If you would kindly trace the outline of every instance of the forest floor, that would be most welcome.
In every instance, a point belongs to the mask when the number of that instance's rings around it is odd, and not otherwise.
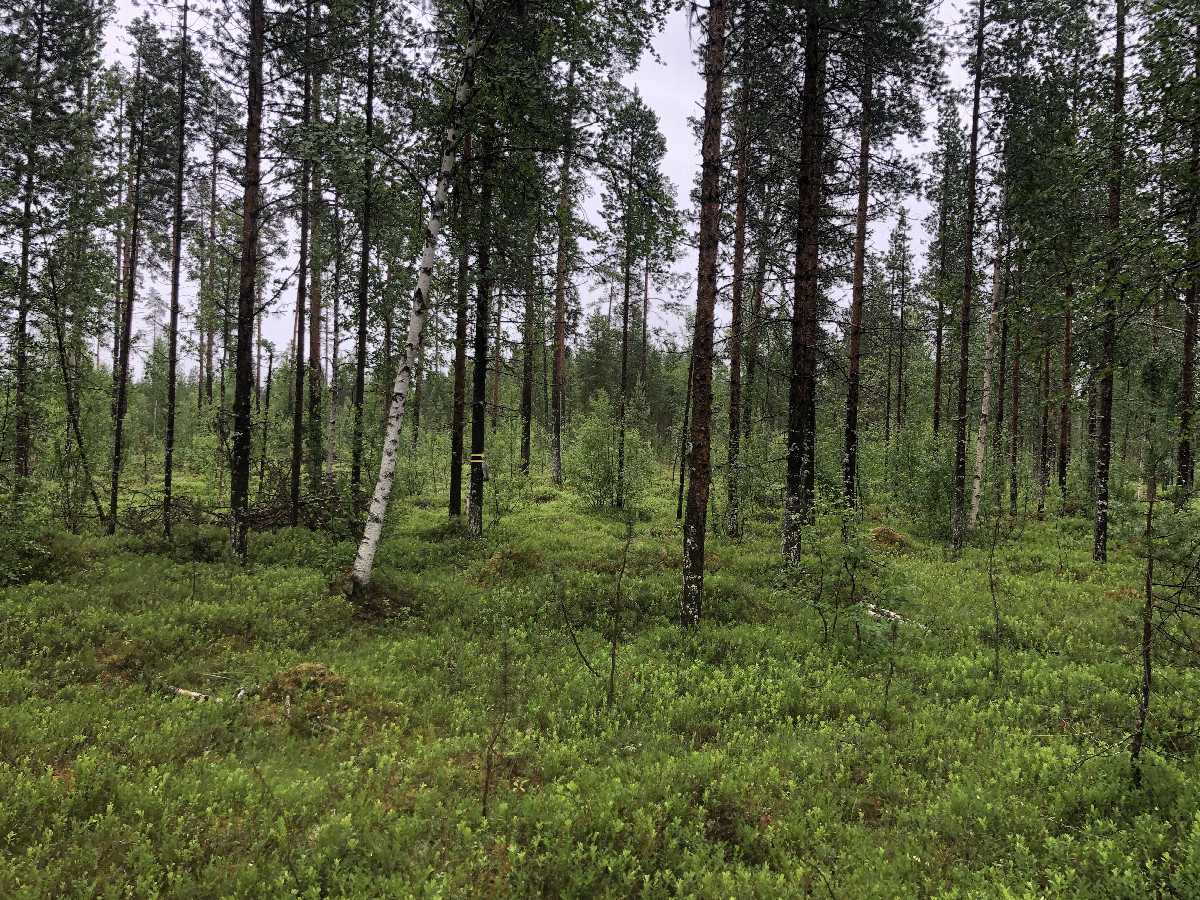
[[[776,513],[755,513],[740,540],[710,536],[704,627],[690,634],[676,627],[681,544],[665,483],[629,537],[621,518],[585,511],[571,495],[540,483],[477,544],[447,523],[442,499],[416,496],[396,505],[377,564],[387,600],[364,615],[331,587],[352,559],[354,543],[301,529],[253,535],[249,567],[230,564],[219,529],[182,527],[173,546],[158,538],[46,535],[42,580],[0,589],[0,897],[832,897],[1200,897],[1200,806],[1193,732],[1200,673],[1179,664],[1157,679],[1141,788],[1134,788],[1128,751],[1137,691],[1142,567],[1133,530],[1120,534],[1107,568],[1092,564],[1090,522],[1077,518],[985,525],[960,560],[876,509],[842,529],[836,518],[808,532],[806,576],[780,573]],[[221,704],[174,694],[172,687],[223,697]],[[903,623],[872,615],[869,603],[904,615]],[[620,620],[613,667],[613,612]]]

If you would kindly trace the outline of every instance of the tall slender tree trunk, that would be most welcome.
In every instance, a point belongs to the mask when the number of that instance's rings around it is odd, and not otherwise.
[[[213,306],[217,301],[216,267],[217,245],[216,240],[217,180],[219,151],[216,132],[214,125],[210,164],[208,234],[208,258],[205,263],[208,279],[209,294],[207,298],[205,354],[205,377],[203,389],[207,403],[211,406],[213,401],[214,377],[214,345],[216,341],[216,316]]]
[[[249,0],[248,92],[242,230],[235,366],[234,425],[230,487],[232,527],[231,541],[234,552],[244,560],[247,552],[250,460],[251,456],[252,346],[256,316],[256,286],[258,270],[258,251],[261,209],[260,186],[260,150],[263,101],[263,62],[265,38],[265,19],[264,0]]]
[[[1043,326],[1041,331],[1044,344],[1043,349],[1041,380],[1041,422],[1037,463],[1037,501],[1039,514],[1044,512],[1046,490],[1049,479],[1050,435],[1050,392],[1049,388],[1050,374],[1050,346],[1048,329]]]
[[[932,432],[935,438],[934,447],[938,446],[936,439],[939,435],[941,423],[943,371],[943,352],[945,313],[942,290],[947,276],[948,264],[947,229],[949,181],[950,168],[948,159],[943,170],[939,201],[938,248],[938,273],[935,292],[937,307],[935,322],[933,393]]]
[[[811,520],[813,509],[815,400],[819,243],[823,142],[821,116],[823,60],[821,50],[821,27],[815,2],[807,6],[804,47],[805,63],[802,108],[802,128],[798,182],[798,216],[794,291],[791,331],[787,442],[787,472],[781,532],[781,548],[784,561],[794,566],[800,563],[801,526]]]
[[[678,487],[676,517],[678,522],[683,520],[686,479],[688,456],[688,446],[690,435],[690,416],[692,392],[693,359],[689,353],[689,359],[685,392],[685,401],[683,409],[683,420],[681,426],[679,479]]]
[[[141,189],[144,155],[145,100],[137,96],[141,89],[141,62],[139,57],[134,91],[139,107],[139,117],[136,139],[136,151],[130,153],[134,160],[133,180],[129,195],[130,231],[127,244],[128,260],[125,275],[126,300],[121,319],[121,334],[116,371],[113,408],[114,434],[109,511],[107,532],[114,535],[116,529],[120,479],[123,457],[123,425],[128,402],[129,361],[140,242]],[[133,120],[130,121],[131,141],[135,140]]]
[[[869,177],[872,77],[871,60],[865,62],[861,95],[858,189],[853,265],[852,288],[848,342],[847,393],[843,465],[843,501],[849,508],[857,503],[857,483],[860,377],[863,309],[864,304],[866,239],[869,197]],[[938,362],[940,367],[940,339],[937,344]],[[938,327],[940,336],[940,315]]]
[[[477,538],[483,537],[483,509],[485,474],[486,396],[489,347],[491,274],[492,206],[494,155],[493,125],[488,125],[484,135],[479,212],[480,232],[478,236],[476,300],[472,385],[471,453],[468,499],[468,535]]]
[[[31,307],[30,264],[33,229],[33,208],[37,162],[37,132],[41,97],[41,74],[45,52],[44,37],[46,12],[44,0],[39,0],[38,8],[28,132],[25,149],[21,227],[21,239],[17,318],[15,331],[14,402],[14,494],[19,497],[23,492],[30,474],[30,458],[32,445],[31,422],[27,401],[29,386],[28,323]]]
[[[1113,389],[1116,348],[1116,294],[1120,290],[1119,277],[1121,262],[1120,238],[1122,171],[1124,163],[1125,35],[1126,0],[1116,0],[1116,41],[1114,53],[1113,117],[1108,205],[1108,228],[1112,244],[1108,263],[1107,282],[1101,292],[1102,310],[1101,368],[1097,409],[1097,451],[1093,559],[1098,562],[1106,562],[1107,556]]]
[[[986,452],[987,429],[989,425],[994,338],[999,312],[1002,279],[1001,274],[1004,224],[1002,219],[993,270],[993,278],[991,306],[985,343],[985,352],[981,409],[976,443],[975,464],[968,529],[968,533],[974,529],[978,518],[983,471]]]
[[[688,467],[690,474],[683,530],[683,563],[680,622],[683,627],[699,627],[702,614],[704,551],[711,472],[710,451],[714,325],[719,238],[721,143],[725,50],[726,0],[710,0],[708,12],[708,30],[704,72],[706,83],[702,147],[697,298],[692,354],[690,448]]]
[[[360,487],[363,452],[365,383],[366,377],[372,214],[375,63],[374,8],[373,3],[369,11],[365,114],[365,130],[366,150],[363,172],[363,194],[360,267],[358,290],[356,361],[354,391],[354,406],[355,414],[352,444],[351,479],[351,493],[357,497]]]
[[[749,115],[749,95],[748,86],[744,79],[740,89],[739,115],[737,125],[737,167],[735,191],[735,207],[731,327],[730,332],[730,382],[728,408],[729,416],[727,443],[727,490],[726,531],[729,537],[738,537],[741,521],[739,488],[740,476],[741,406],[741,355],[743,335],[743,300],[748,162],[747,122]]]
[[[522,372],[520,414],[521,423],[520,470],[522,475],[528,476],[530,471],[532,426],[534,343],[535,279],[536,229],[531,227],[528,242],[528,256],[526,272],[525,297],[522,327]]]
[[[622,264],[623,297],[622,308],[620,386],[620,394],[618,408],[618,440],[616,502],[618,510],[625,507],[625,480],[626,421],[628,402],[628,371],[629,327],[633,256],[632,237],[629,218],[633,189],[632,180],[633,154],[631,137],[628,163],[629,173],[626,184],[625,213],[623,220],[623,240],[624,248]]]
[[[966,429],[969,370],[969,340],[971,305],[974,286],[974,230],[975,226],[980,107],[984,46],[985,0],[979,0],[977,10],[977,28],[975,45],[972,121],[968,166],[963,285],[960,325],[960,349],[955,441],[955,486],[952,516],[952,544],[955,552],[961,551],[965,537],[963,517],[966,487]]]
[[[1065,514],[1068,467],[1071,447],[1070,438],[1072,433],[1070,399],[1073,392],[1072,375],[1072,355],[1073,319],[1072,306],[1074,291],[1074,286],[1068,275],[1068,281],[1064,289],[1065,309],[1063,327],[1062,368],[1061,374],[1057,469],[1057,478],[1060,496],[1059,514]]]
[[[306,315],[310,314],[307,297],[310,226],[310,165],[306,150],[302,150],[300,173],[301,200],[299,229],[300,233],[296,299],[296,346],[294,360],[294,388],[292,442],[290,473],[289,520],[293,527],[299,523],[300,487],[304,445],[304,429],[305,335]],[[312,3],[306,1],[304,16],[305,23],[304,64],[302,104],[302,131],[306,138],[310,134],[312,98],[311,57]]]
[[[504,295],[502,291],[497,291],[495,298],[495,341],[493,347],[492,386],[490,429],[493,434],[497,432],[499,419],[500,383],[500,377],[503,364],[502,350],[504,337],[503,326],[503,313]]]
[[[174,194],[174,210],[172,237],[169,343],[168,347],[167,404],[165,429],[164,482],[164,529],[167,537],[171,537],[171,513],[175,428],[180,276],[182,250],[183,194],[187,148],[186,141],[186,104],[187,64],[189,49],[187,30],[188,0],[184,0],[182,10],[179,70],[178,77],[177,148]]]
[[[573,61],[569,67],[567,83],[568,111],[567,130],[560,173],[559,201],[557,213],[558,241],[556,271],[554,342],[552,397],[551,460],[552,477],[555,484],[562,485],[563,479],[561,454],[563,422],[565,411],[566,363],[566,299],[567,259],[570,240],[571,212],[570,183],[573,143],[573,116],[571,98],[575,76],[575,67]]]
[[[422,337],[428,292],[432,281],[438,236],[442,226],[450,180],[453,173],[458,133],[468,99],[468,86],[471,82],[478,52],[478,41],[473,32],[464,52],[461,72],[446,122],[442,158],[430,207],[416,288],[411,306],[408,336],[392,389],[379,473],[362,538],[360,542],[351,574],[344,588],[352,598],[361,596],[370,582],[372,568],[393,486],[407,391],[409,386],[417,347]]]
[[[1198,321],[1200,315],[1200,233],[1197,229],[1198,208],[1200,204],[1200,122],[1195,122],[1192,127],[1189,169],[1189,179],[1193,187],[1189,197],[1185,231],[1188,235],[1188,260],[1192,268],[1192,274],[1187,280],[1183,295],[1184,323],[1181,386],[1179,406],[1180,426],[1177,447],[1177,486],[1190,488],[1194,481],[1194,459],[1192,441],[1192,432],[1195,403],[1195,365]],[[1200,83],[1200,48],[1196,54],[1194,78],[1196,83]]]
[[[468,132],[463,139],[462,173],[455,189],[455,212],[460,243],[458,259],[458,295],[456,313],[452,407],[450,474],[449,481],[449,515],[454,518],[461,515],[461,508],[466,367],[467,313],[469,294],[469,264],[470,244],[468,233],[470,193],[471,136]]]
[[[309,204],[310,226],[309,251],[310,255],[309,344],[308,370],[309,374],[306,437],[310,487],[315,494],[322,484],[321,470],[323,451],[322,397],[324,390],[324,376],[321,359],[322,320],[323,316],[322,269],[325,260],[320,242],[322,236],[320,226],[323,215],[323,190],[319,162],[311,163],[312,190]],[[313,65],[310,117],[320,124],[321,93],[321,70]]]
[[[1018,502],[1018,469],[1019,435],[1020,368],[1022,327],[1018,324],[1014,326],[1011,386],[1012,393],[1010,430],[1009,475],[1009,508],[1011,516],[1016,517]]]
[[[643,285],[643,295],[640,371],[640,383],[645,391],[647,391],[649,345],[648,338],[649,286],[650,262],[649,255],[644,262]]]

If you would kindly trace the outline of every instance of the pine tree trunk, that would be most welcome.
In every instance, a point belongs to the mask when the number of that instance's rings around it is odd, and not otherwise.
[[[974,66],[974,90],[967,187],[967,203],[965,227],[964,280],[960,325],[960,348],[958,394],[955,440],[955,486],[952,516],[952,544],[955,552],[961,551],[965,537],[963,517],[966,485],[966,429],[969,370],[969,346],[970,314],[974,282],[974,239],[981,88],[984,46],[985,0],[979,0]]]
[[[553,481],[557,485],[563,485],[562,461],[561,457],[563,421],[565,409],[566,365],[566,300],[567,256],[570,238],[571,203],[570,198],[570,179],[573,143],[573,114],[569,112],[560,175],[558,214],[558,240],[556,270],[554,348],[552,395],[551,464]],[[568,71],[567,90],[568,103],[574,85],[575,69],[573,61]]]
[[[1180,425],[1177,449],[1177,486],[1190,488],[1194,482],[1194,460],[1192,442],[1192,430],[1195,402],[1195,366],[1198,320],[1200,315],[1200,235],[1197,229],[1197,216],[1200,203],[1200,121],[1192,129],[1189,176],[1193,188],[1189,197],[1186,230],[1188,237],[1188,260],[1192,268],[1191,277],[1187,279],[1183,296],[1184,322],[1181,386],[1179,406]],[[1200,50],[1196,57],[1195,80],[1200,84]]]
[[[458,257],[458,293],[455,324],[455,352],[453,366],[451,445],[449,487],[449,516],[454,517],[461,516],[463,451],[463,439],[465,399],[467,325],[467,311],[469,295],[469,243],[468,232],[470,192],[471,136],[468,132],[463,139],[462,173],[455,188],[455,212],[458,228],[460,245]]]
[[[260,148],[263,101],[263,62],[265,38],[264,0],[249,0],[248,92],[242,231],[235,366],[234,425],[230,487],[232,525],[231,541],[234,552],[244,560],[247,552],[250,459],[251,455],[252,344],[256,317],[256,286],[258,270],[258,251],[261,210],[260,185]]]
[[[858,192],[848,344],[847,392],[843,466],[843,501],[847,507],[855,507],[857,500],[857,478],[861,352],[867,222],[869,198],[869,175],[872,78],[871,63],[869,59],[865,65],[861,97]]]
[[[704,72],[706,81],[702,149],[697,297],[692,353],[690,447],[688,466],[690,473],[683,530],[683,565],[680,621],[683,627],[697,628],[701,622],[704,572],[704,549],[710,481],[710,446],[714,325],[719,242],[721,142],[725,50],[726,0],[710,0],[708,11],[708,32]]]
[[[938,247],[939,263],[935,291],[937,306],[935,325],[933,389],[932,431],[935,439],[935,449],[938,445],[936,439],[939,435],[941,423],[943,371],[943,352],[945,313],[942,290],[947,274],[947,232],[949,162],[943,170],[939,202]]]
[[[351,491],[357,502],[360,488],[364,433],[364,411],[367,356],[369,287],[370,273],[372,212],[375,63],[374,6],[369,11],[368,48],[366,84],[365,125],[366,155],[364,160],[360,268],[358,290],[356,359],[354,391],[354,427],[352,440]]]
[[[985,352],[981,409],[976,443],[975,464],[968,529],[968,533],[974,529],[977,522],[980,503],[982,478],[986,451],[987,429],[989,425],[994,337],[998,319],[1001,287],[1002,237],[997,246],[997,252],[994,264],[991,306],[985,343]],[[1001,234],[1004,227],[1002,219],[1001,224]]]
[[[26,398],[29,387],[28,324],[31,309],[30,260],[33,235],[33,205],[35,190],[35,171],[37,167],[37,145],[36,130],[39,126],[39,109],[41,98],[41,73],[45,49],[44,33],[46,12],[44,0],[39,0],[37,16],[37,35],[35,42],[29,126],[25,150],[21,226],[20,269],[18,279],[18,304],[15,334],[14,387],[14,495],[18,497],[22,494],[30,474],[30,459],[32,443],[31,422]]]
[[[1011,516],[1016,517],[1018,502],[1018,468],[1019,432],[1020,365],[1022,329],[1019,324],[1014,327],[1011,385],[1012,392],[1010,432],[1009,477],[1009,507]]]
[[[122,313],[119,357],[115,365],[116,375],[113,406],[114,436],[107,533],[111,535],[116,530],[120,479],[123,457],[123,428],[128,402],[129,362],[137,273],[137,266],[140,249],[141,186],[144,160],[145,101],[139,98],[139,120],[136,138],[136,151],[132,152],[134,167],[132,185],[129,191],[130,233],[127,243],[128,263],[125,274],[126,300]],[[139,58],[135,84],[135,96],[140,89],[141,77],[141,63]],[[135,140],[133,123],[131,119],[131,142]]]
[[[323,190],[319,162],[311,164],[310,227],[309,250],[310,285],[309,314],[309,375],[306,435],[310,489],[316,494],[322,484],[321,470],[323,451],[322,397],[324,390],[324,376],[321,358],[321,333],[323,313],[322,282],[322,268],[324,261],[320,246]],[[320,125],[321,70],[315,67],[312,77],[310,116]]]
[[[807,9],[800,159],[798,175],[798,212],[794,295],[793,300],[788,401],[787,466],[784,506],[781,529],[781,551],[786,563],[797,567],[800,562],[801,526],[810,522],[813,512],[815,396],[819,246],[819,216],[820,212],[823,144],[820,108],[823,94],[821,32],[816,3],[810,3]]]
[[[1072,351],[1073,323],[1072,304],[1074,292],[1073,284],[1068,275],[1068,281],[1064,290],[1064,299],[1066,307],[1064,315],[1059,421],[1057,475],[1060,497],[1060,515],[1065,513],[1068,465],[1070,456],[1071,414],[1069,402],[1073,392],[1072,377]]]
[[[521,422],[520,470],[522,475],[528,476],[530,471],[532,428],[533,375],[534,351],[534,315],[535,297],[534,272],[536,248],[536,231],[531,227],[528,242],[528,257],[526,272],[525,299],[522,327],[522,371],[520,416]]]
[[[483,532],[483,512],[486,423],[486,398],[490,321],[490,316],[492,216],[492,177],[494,146],[492,128],[489,124],[484,136],[479,214],[480,230],[478,238],[475,325],[472,382],[471,452],[468,500],[468,535],[481,539]]]
[[[177,150],[174,191],[174,213],[172,231],[169,344],[168,348],[167,401],[165,430],[164,481],[164,528],[167,538],[171,537],[171,517],[172,485],[175,433],[180,273],[182,250],[183,196],[187,147],[186,142],[186,93],[188,46],[187,28],[188,0],[184,0],[182,11],[181,50],[179,63],[177,133]]]
[[[411,307],[409,329],[403,357],[392,388],[389,417],[386,429],[379,474],[368,513],[367,521],[346,590],[352,597],[360,595],[370,582],[372,568],[393,486],[406,397],[417,347],[421,341],[428,292],[432,281],[438,236],[442,226],[450,180],[453,172],[458,131],[468,98],[468,88],[475,65],[478,44],[473,34],[464,52],[462,70],[447,119],[442,159],[430,208],[417,283]]]
[[[1122,170],[1124,162],[1125,34],[1125,0],[1116,0],[1116,39],[1114,57],[1113,133],[1112,137],[1108,205],[1108,228],[1112,244],[1108,265],[1107,282],[1102,289],[1102,315],[1101,364],[1097,410],[1097,451],[1093,559],[1098,562],[1107,562],[1107,556],[1113,389],[1116,348],[1116,293],[1119,289]]]
[[[627,179],[625,200],[626,208],[623,226],[623,240],[624,248],[622,268],[623,286],[620,368],[618,419],[617,478],[615,503],[618,509],[623,509],[625,504],[625,486],[624,481],[626,438],[626,421],[628,401],[628,364],[630,301],[632,277],[633,250],[629,218],[629,205],[632,201],[633,184],[631,176]],[[631,145],[628,164],[631,173],[633,164],[633,154]]]
[[[1050,346],[1048,330],[1045,326],[1041,330],[1044,344],[1043,351],[1041,382],[1041,420],[1037,472],[1037,502],[1039,514],[1044,512],[1046,490],[1049,479],[1050,433],[1049,417],[1050,401],[1049,381],[1050,377]]]
[[[689,360],[685,393],[684,413],[681,428],[679,481],[678,488],[676,516],[677,521],[682,521],[683,517],[686,479],[687,453],[688,440],[690,436],[689,425],[689,418],[691,406],[692,374],[693,370],[692,360],[689,354]]]
[[[303,460],[304,430],[305,335],[306,315],[310,313],[307,296],[310,228],[310,166],[306,151],[302,151],[300,174],[301,200],[299,229],[300,233],[296,299],[296,348],[293,362],[294,386],[292,444],[289,489],[289,521],[294,528],[299,522],[301,468]],[[305,32],[302,110],[302,132],[307,136],[310,130],[312,101],[311,56],[312,2],[305,2]]]
[[[748,171],[747,121],[749,116],[749,94],[747,84],[743,81],[740,92],[740,107],[737,128],[737,171],[736,175],[731,325],[730,330],[730,354],[729,421],[727,443],[727,489],[726,532],[729,537],[737,537],[740,532],[739,484],[740,478],[741,398],[741,382],[742,316]]]

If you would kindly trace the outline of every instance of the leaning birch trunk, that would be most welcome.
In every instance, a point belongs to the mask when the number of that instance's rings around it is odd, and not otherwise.
[[[1001,243],[998,243],[993,272],[993,285],[990,314],[985,345],[985,356],[981,412],[977,436],[972,497],[967,529],[968,534],[976,525],[980,503],[981,485],[990,406],[991,378],[993,358],[994,335],[998,318],[1001,277]]]
[[[396,374],[391,396],[380,469],[363,534],[352,570],[345,581],[344,590],[351,597],[363,591],[370,582],[372,567],[393,485],[406,399],[412,375],[417,348],[421,342],[429,290],[432,278],[438,236],[442,225],[449,185],[455,162],[456,143],[468,96],[468,89],[478,50],[478,40],[472,37],[464,52],[462,69],[446,126],[443,157],[429,214],[417,284],[412,304],[408,334],[401,363]]]

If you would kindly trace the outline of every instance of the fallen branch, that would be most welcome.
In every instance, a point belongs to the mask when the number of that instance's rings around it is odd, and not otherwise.
[[[171,687],[170,690],[173,694],[195,700],[199,702],[206,702],[221,703],[225,702],[223,698],[208,694],[184,689],[177,687]],[[233,699],[233,703],[238,704],[247,696],[248,692],[244,686],[239,686],[237,691]]]
[[[209,702],[220,703],[224,702],[223,698],[215,697],[212,695],[188,690],[177,687],[170,687],[171,692],[177,695],[196,700],[200,702]]]
[[[874,618],[882,619],[899,624],[915,626],[923,631],[929,631],[928,627],[918,622],[912,620],[896,612],[878,606],[874,604],[869,603],[864,606],[868,615]]]

